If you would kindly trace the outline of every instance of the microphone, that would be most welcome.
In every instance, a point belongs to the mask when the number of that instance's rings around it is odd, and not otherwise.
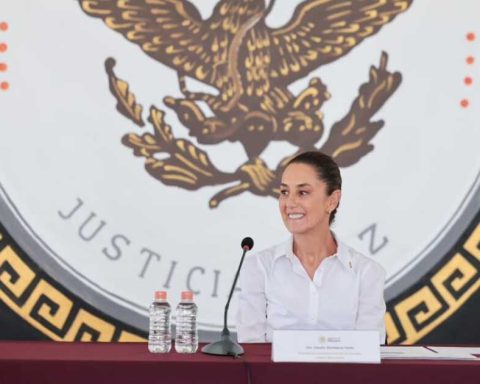
[[[241,245],[242,249],[248,251],[252,249],[254,244],[253,239],[249,237],[246,237],[242,240]]]
[[[244,352],[243,348],[236,342],[231,337],[227,324],[227,318],[229,306],[239,275],[246,253],[252,249],[254,244],[253,239],[249,237],[245,237],[241,243],[241,247],[243,250],[242,256],[238,267],[224,311],[224,327],[222,331],[220,340],[209,344],[203,347],[201,351],[206,354],[236,357],[243,354]]]

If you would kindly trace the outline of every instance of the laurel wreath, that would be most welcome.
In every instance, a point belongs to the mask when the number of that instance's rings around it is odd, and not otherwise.
[[[133,150],[134,155],[145,158],[145,168],[150,175],[167,185],[171,185],[190,190],[197,190],[206,186],[233,184],[214,195],[208,203],[211,208],[218,207],[223,200],[247,191],[262,196],[278,197],[279,193],[280,176],[285,166],[293,156],[306,150],[317,149],[332,156],[340,167],[351,166],[375,147],[369,142],[384,125],[384,121],[371,121],[373,116],[397,89],[401,81],[401,76],[399,72],[392,73],[386,70],[388,58],[386,53],[382,52],[379,66],[370,68],[368,81],[360,86],[358,94],[346,115],[332,126],[328,140],[318,149],[315,143],[300,147],[295,152],[281,160],[275,170],[271,170],[261,158],[257,157],[249,160],[232,173],[222,172],[213,164],[207,153],[188,140],[174,137],[171,126],[165,122],[165,112],[152,105],[149,111],[148,122],[153,126],[153,133],[145,133],[141,135],[134,133],[129,133],[123,136],[122,143]],[[104,63],[108,77],[110,90],[118,102],[116,107],[119,112],[140,127],[144,127],[143,108],[137,101],[127,82],[117,77],[114,72],[115,60],[109,57]]]

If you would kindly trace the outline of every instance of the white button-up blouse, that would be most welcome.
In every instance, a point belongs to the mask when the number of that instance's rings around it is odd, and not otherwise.
[[[238,342],[271,342],[273,329],[361,330],[379,330],[380,342],[384,344],[385,338],[384,316],[385,312],[384,289],[385,271],[379,264],[357,252],[341,242],[337,240],[337,253],[324,259],[315,272],[313,280],[309,277],[298,258],[292,252],[293,239],[263,251],[246,257],[240,276],[240,284],[239,303],[237,317]]]

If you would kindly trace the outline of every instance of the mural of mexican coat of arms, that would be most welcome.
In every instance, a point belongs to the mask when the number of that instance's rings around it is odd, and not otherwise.
[[[0,301],[7,337],[36,337],[67,341],[144,341],[148,328],[148,308],[155,290],[167,290],[172,305],[185,289],[193,291],[200,309],[198,323],[200,339],[206,341],[222,329],[223,309],[235,271],[239,234],[254,236],[258,251],[288,237],[274,201],[285,161],[301,151],[317,149],[332,155],[342,167],[346,182],[341,211],[334,228],[339,236],[360,252],[385,267],[386,326],[389,344],[477,342],[479,334],[470,326],[478,317],[480,254],[480,159],[478,155],[480,89],[478,85],[479,48],[478,0],[455,2],[399,0],[107,0],[47,1],[28,0],[0,3],[0,102],[3,139],[0,154]],[[230,314],[237,309],[234,295]]]
[[[132,149],[135,156],[145,157],[146,172],[163,183],[194,191],[205,186],[229,184],[210,199],[209,206],[215,208],[225,199],[249,191],[257,195],[277,197],[280,174],[286,162],[294,155],[305,150],[318,149],[330,155],[343,167],[353,165],[374,148],[370,141],[385,124],[382,120],[373,121],[373,117],[401,84],[401,74],[387,70],[388,54],[380,51],[377,65],[369,68],[368,81],[359,87],[358,93],[345,115],[328,129],[324,126],[322,106],[330,97],[326,84],[318,77],[309,78],[307,87],[298,94],[293,94],[287,87],[321,66],[337,61],[408,8],[413,0],[308,0],[297,5],[288,23],[278,28],[270,28],[265,20],[274,5],[288,7],[288,2],[254,0],[222,0],[217,3],[210,18],[204,20],[196,7],[186,0],[80,0],[81,7],[87,15],[102,19],[108,27],[118,32],[152,58],[176,71],[179,87],[184,97],[165,96],[164,102],[200,145],[214,145],[225,141],[240,142],[245,150],[248,160],[231,173],[222,172],[212,162],[207,153],[191,142],[175,136],[171,127],[165,121],[166,111],[151,105],[148,120],[153,129],[152,133],[124,135],[122,143]],[[105,62],[111,91],[117,101],[117,110],[140,127],[144,127],[143,108],[129,88],[128,82],[117,77],[114,71],[115,60],[109,57]],[[297,147],[296,151],[280,161],[276,169],[269,169],[261,155],[271,141],[286,141]],[[191,92],[186,85],[189,77],[216,89],[217,93]],[[321,146],[316,145],[327,131],[328,136]],[[209,113],[200,107],[201,103],[208,105]]]

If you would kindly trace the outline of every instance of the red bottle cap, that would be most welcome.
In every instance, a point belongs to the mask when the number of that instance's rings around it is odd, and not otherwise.
[[[181,294],[181,300],[184,301],[184,300],[188,301],[192,301],[193,299],[193,292],[191,291],[182,291]]]
[[[167,299],[167,292],[165,291],[155,291],[155,300],[162,300],[166,301]]]

